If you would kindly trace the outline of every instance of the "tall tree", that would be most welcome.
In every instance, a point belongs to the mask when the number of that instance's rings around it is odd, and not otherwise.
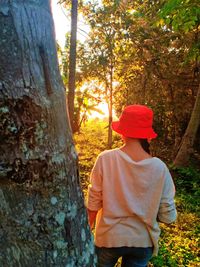
[[[73,131],[74,117],[74,100],[75,96],[76,76],[76,52],[77,32],[77,24],[78,4],[78,0],[71,0],[71,26],[70,45],[69,64],[69,70],[68,89],[68,106],[70,121],[72,129]]]
[[[53,23],[50,6],[50,0],[27,1],[15,0],[5,0],[0,3],[0,132],[0,233],[1,240],[0,245],[0,266],[39,266],[94,266],[93,246],[85,212],[82,194],[78,180],[77,159],[68,122],[66,111],[65,91],[63,87],[58,68]]]
[[[118,10],[115,1],[103,1],[102,3],[98,3],[94,1],[94,3],[89,3],[85,9],[85,14],[87,22],[91,26],[91,30],[89,34],[88,43],[88,52],[89,56],[87,59],[87,71],[91,77],[94,77],[104,84],[104,93],[106,101],[108,105],[108,109],[109,113],[108,117],[108,148],[112,147],[112,131],[111,126],[113,118],[113,104],[114,78],[116,66],[117,65],[116,58],[116,42],[120,39],[121,31],[120,25],[121,19],[121,14]]]
[[[188,55],[189,59],[194,62],[194,77],[199,83],[200,73],[200,40],[199,36],[200,16],[200,8],[199,1],[194,1],[190,0],[183,2],[179,0],[176,1],[170,0],[163,7],[160,12],[161,17],[165,20],[164,22],[168,25],[175,31],[184,32],[190,32],[194,35],[192,46],[188,49],[189,53]],[[200,83],[199,85],[195,102],[188,125],[182,139],[182,141],[174,162],[175,166],[186,166],[189,162],[190,156],[193,151],[193,147],[196,137],[200,123]]]

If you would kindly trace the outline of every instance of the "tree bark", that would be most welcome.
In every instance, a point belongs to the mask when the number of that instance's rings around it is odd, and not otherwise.
[[[174,161],[174,165],[180,167],[187,166],[189,162],[190,156],[193,151],[193,147],[195,139],[197,134],[198,128],[200,124],[200,86],[199,84],[198,92],[196,98],[195,104],[192,112],[190,120],[185,133],[182,140],[180,148]]]
[[[41,267],[48,266],[94,266],[93,245],[87,221],[82,192],[79,183],[77,163],[77,156],[73,143],[67,116],[65,92],[60,76],[58,66],[52,16],[50,6],[50,0],[3,0],[0,4],[0,133],[0,260],[0,266],[14,267],[19,266],[28,267],[33,266]]]
[[[69,71],[68,90],[68,106],[70,122],[72,130],[74,131],[74,104],[75,92],[76,72],[76,52],[77,32],[77,16],[78,4],[78,0],[72,0],[71,3],[71,27],[70,46],[69,65]]]

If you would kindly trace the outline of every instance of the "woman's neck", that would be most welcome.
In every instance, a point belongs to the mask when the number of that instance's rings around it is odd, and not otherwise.
[[[151,158],[151,155],[146,152],[143,148],[141,144],[139,139],[129,138],[124,138],[124,147],[123,145],[120,149],[124,152],[135,161],[140,161],[149,158]]]

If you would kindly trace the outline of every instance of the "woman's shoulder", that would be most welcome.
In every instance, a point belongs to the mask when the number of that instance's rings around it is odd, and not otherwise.
[[[119,150],[119,148],[117,148],[115,149],[105,150],[99,154],[99,157],[108,157],[112,156],[118,152]]]
[[[160,167],[162,169],[166,169],[167,167],[166,163],[164,161],[157,157],[152,157],[152,163],[158,167]]]

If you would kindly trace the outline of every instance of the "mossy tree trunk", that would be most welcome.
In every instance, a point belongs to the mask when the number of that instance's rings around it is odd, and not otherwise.
[[[0,266],[16,267],[21,266],[25,267],[56,266],[94,266],[93,245],[87,221],[83,198],[78,179],[77,158],[73,143],[66,112],[66,101],[64,88],[60,77],[57,60],[53,23],[50,5],[50,0],[2,0],[0,6],[0,151]]]

